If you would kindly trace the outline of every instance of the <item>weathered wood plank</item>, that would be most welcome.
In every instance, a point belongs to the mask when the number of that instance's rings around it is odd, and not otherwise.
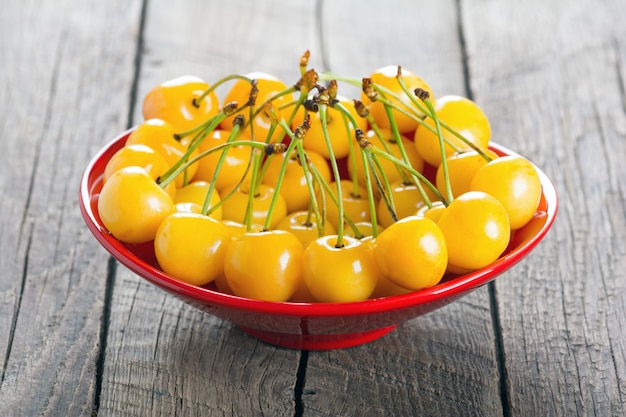
[[[301,352],[274,348],[253,339],[228,323],[200,312],[145,282],[120,266],[117,275],[113,298],[100,405],[102,415],[156,416],[160,415],[251,416],[256,415],[287,416],[295,414],[294,394]],[[150,1],[147,8],[141,75],[139,82],[139,100],[152,87],[166,80],[185,74],[196,74],[210,82],[234,72],[261,71],[276,75],[289,84],[297,80],[300,55],[308,48],[316,49],[313,26],[314,4],[284,1],[248,2],[244,1],[212,2],[187,0],[179,2]],[[135,122],[141,121],[140,100],[135,111]]]
[[[0,415],[13,416],[52,415],[90,415],[95,400],[100,336],[106,279],[107,257],[82,222],[76,201],[80,176],[88,159],[114,133],[125,127],[128,113],[127,97],[132,81],[135,37],[138,19],[138,2],[82,2],[68,1],[33,3],[16,1],[4,2],[0,16],[0,55],[3,62],[0,79],[0,208],[3,215],[0,224],[0,300],[0,354],[3,364],[0,392]]]
[[[626,16],[626,5],[622,2],[541,2],[469,2],[463,2],[463,22],[466,29],[471,84],[475,97],[493,117],[494,134],[497,139],[530,158],[543,168],[555,182],[560,196],[560,214],[550,235],[529,260],[511,273],[511,279],[499,281],[496,285],[506,370],[507,393],[511,416],[546,415],[624,415],[626,411],[626,256],[625,170],[623,161],[626,156],[625,78],[626,32],[621,23]]]
[[[502,415],[498,370],[488,291],[485,287],[457,302],[423,317],[405,323],[384,338],[367,345],[346,350],[325,352],[309,352],[303,396],[304,416],[393,415]],[[465,94],[461,46],[459,42],[455,2],[401,1],[386,2],[384,14],[377,2],[360,2],[358,7],[350,1],[324,2],[322,18],[324,53],[330,70],[360,78],[385,65],[400,65],[421,75],[434,89],[435,95]]]

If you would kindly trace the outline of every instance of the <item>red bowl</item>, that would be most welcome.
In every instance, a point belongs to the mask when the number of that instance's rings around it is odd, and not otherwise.
[[[97,204],[105,166],[114,153],[124,146],[130,130],[116,138],[102,149],[88,165],[81,180],[79,202],[82,215],[88,227],[103,247],[122,264],[138,275],[203,311],[233,323],[249,334],[268,343],[288,348],[314,350],[345,348],[369,342],[385,335],[402,322],[430,312],[454,301],[491,281],[528,255],[545,235],[553,223],[557,212],[557,196],[554,186],[545,174],[538,169],[542,186],[541,201],[536,214],[526,226],[513,233],[509,247],[497,261],[482,269],[460,276],[447,276],[436,286],[407,294],[350,303],[299,303],[258,301],[218,292],[213,285],[199,287],[178,280],[160,270],[156,262],[152,244],[132,245],[121,242],[108,233],[98,216]],[[493,143],[491,149],[501,155],[515,155],[512,151]]]

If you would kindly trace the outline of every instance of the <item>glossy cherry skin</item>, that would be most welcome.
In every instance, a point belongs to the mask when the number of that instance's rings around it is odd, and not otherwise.
[[[423,113],[416,107],[402,89],[396,77],[398,70],[398,66],[387,66],[379,69],[370,75],[370,77],[374,84],[378,84],[392,91],[398,98],[389,96],[388,99],[399,106],[410,109],[409,111],[419,116],[423,117]],[[369,103],[368,108],[371,114],[379,126],[387,129],[391,126],[385,110],[384,105],[381,101],[370,102],[363,92],[361,98],[364,103]],[[435,100],[432,90],[426,82],[420,77],[414,73],[402,67],[402,77],[409,91],[413,91],[417,88],[421,88],[429,92],[432,101],[434,102]],[[393,114],[398,128],[400,132],[406,133],[415,131],[419,123],[411,118],[394,109]]]
[[[226,257],[224,271],[229,286],[236,295],[257,300],[283,302],[293,296],[302,279],[302,261],[303,247],[297,237],[290,233],[282,230],[273,230],[261,232],[247,232],[235,237],[229,247]]]
[[[234,193],[224,200],[222,207],[223,218],[244,224],[245,220],[245,216],[249,198],[249,189],[245,186],[236,189]],[[253,223],[261,224],[265,224],[265,220],[269,216],[269,212],[273,197],[276,191],[271,187],[265,184],[260,184],[256,191],[257,191],[253,198],[251,218]],[[270,220],[269,229],[275,229],[278,224],[287,214],[286,205],[281,195],[279,194]],[[225,192],[224,195],[228,194],[230,192]]]
[[[434,286],[442,279],[448,264],[448,255],[445,237],[435,223],[429,219],[409,216],[389,226],[378,236],[373,244],[376,261],[383,275],[393,283],[403,288],[417,290]]]
[[[474,176],[470,186],[471,190],[486,192],[496,198],[504,207],[508,215],[512,231],[516,230],[527,224],[536,212],[541,196],[541,183],[537,172],[532,163],[524,158],[516,156],[505,156],[486,163]]]
[[[479,106],[474,102],[464,97],[451,95],[440,97],[434,107],[437,118],[455,130],[479,148],[487,149],[491,136],[491,128],[488,118]],[[438,134],[420,125],[416,130],[414,136],[414,143],[418,152],[426,162],[436,167],[441,163],[441,149]],[[469,145],[442,127],[441,131],[442,135],[462,150],[470,149]],[[433,118],[427,116],[423,121],[436,131],[436,124]],[[444,149],[447,157],[455,152],[453,147],[445,142]]]
[[[311,200],[307,183],[307,179],[303,168],[300,164],[295,151],[288,159],[287,165],[280,192],[286,204],[288,213],[307,209]],[[263,183],[275,188],[280,174],[281,167],[285,158],[285,154],[278,154],[267,160],[268,165],[263,178]],[[324,180],[330,183],[332,175],[328,163],[320,154],[313,151],[306,151],[307,156],[310,161],[310,164],[314,165]],[[312,182],[312,176],[309,171],[309,177]]]
[[[305,248],[310,242],[320,238],[317,225],[313,216],[306,211],[297,211],[289,214],[282,219],[277,226],[277,229],[284,230],[292,233],[299,239]],[[335,234],[335,229],[330,223],[326,222],[322,230],[322,236]]]
[[[351,144],[354,140],[355,134],[355,129],[348,119],[344,119],[341,111],[331,107],[327,107],[327,112],[326,116],[327,124],[327,130],[334,157],[338,159],[348,156]],[[323,131],[321,117],[319,112],[308,112],[310,118],[310,126],[303,140],[304,148],[308,151],[313,151],[327,159],[330,158],[330,154]],[[348,110],[357,124],[357,127],[363,131],[367,130],[367,124],[366,120],[358,116],[352,101],[344,97],[338,97],[339,102]],[[294,129],[303,123],[305,113],[304,108],[300,109],[292,122],[292,129]]]
[[[416,185],[412,184],[404,184],[401,180],[391,184],[391,189],[388,195],[393,198],[396,217],[400,219],[413,215],[425,204],[421,194]],[[380,198],[377,207],[378,222],[385,227],[389,227],[394,221],[384,199]]]
[[[126,146],[118,150],[111,158],[106,165],[103,180],[105,183],[113,173],[123,168],[130,166],[135,166],[143,168],[149,175],[155,181],[165,173],[170,167],[162,155],[146,145],[138,144]],[[173,181],[164,188],[172,198],[175,198],[176,192],[176,187]]]
[[[194,177],[195,180],[201,180],[209,182],[216,181],[216,190],[222,192],[240,181],[245,174],[247,180],[251,174],[249,167],[251,163],[252,148],[248,146],[240,146],[234,145],[226,149],[219,149],[203,157],[198,163],[198,167]],[[199,146],[199,152],[203,153],[224,144],[228,141],[231,131],[217,129],[208,134]],[[218,163],[223,152],[225,152],[225,158],[221,164],[220,171],[216,173]],[[240,136],[234,140],[243,140],[244,138]]]
[[[177,189],[176,196],[174,199],[174,204],[187,203],[193,203],[200,207],[200,212],[203,206],[210,187],[210,183],[198,180],[192,182],[181,188]],[[221,200],[220,196],[217,190],[213,190],[208,206],[209,209],[219,204]],[[222,208],[223,207],[219,206],[210,213],[210,217],[220,221],[223,217]]]
[[[161,119],[149,119],[139,124],[133,132],[128,137],[126,141],[126,146],[134,144],[143,144],[153,149],[162,155],[170,167],[177,163],[184,155],[187,150],[187,145],[182,142],[175,139],[176,128],[173,124]],[[186,178],[190,181],[193,177],[197,169],[197,162],[188,167],[186,174],[183,172],[176,177],[175,182],[177,187],[181,187],[184,183]],[[191,157],[197,154],[197,150],[190,156]]]
[[[257,80],[258,93],[254,109],[257,110],[267,100],[288,89],[287,85],[277,78],[271,75],[260,72],[246,74],[248,78]],[[267,140],[271,124],[271,120],[264,110],[261,110],[250,125],[248,122],[244,131],[247,136],[262,142]],[[237,80],[225,96],[224,103],[237,102],[240,106],[248,102],[251,87],[250,83],[244,80]],[[273,106],[276,111],[283,119],[287,120],[291,111],[290,107],[280,111],[280,107],[289,103],[293,100],[293,94],[287,94],[279,97],[271,101]],[[280,127],[276,127],[269,141],[280,141],[285,134]],[[235,116],[230,116],[222,122],[221,127],[226,130],[232,130]],[[249,120],[249,112],[247,109],[242,112],[246,120]]]
[[[396,158],[402,160],[402,155],[400,145],[389,129],[379,129],[383,140],[378,136],[374,130],[368,130],[366,134],[367,140],[374,146],[385,151],[389,148],[389,153]],[[424,162],[413,144],[411,139],[405,135],[401,135],[400,137],[404,150],[407,155],[410,164],[417,172],[422,172],[424,168]],[[384,171],[389,183],[393,183],[403,179],[401,172],[403,172],[405,176],[409,176],[408,172],[400,167],[400,169],[392,162],[380,156],[378,159]],[[357,153],[354,166],[349,165],[349,171],[351,179],[357,176],[360,184],[365,186],[365,177],[363,161],[360,154]],[[372,176],[372,184],[376,190],[375,182]]]
[[[471,190],[470,188],[472,180],[479,169],[488,163],[488,160],[474,150],[470,150],[462,153],[455,153],[447,157],[447,165],[450,184],[453,198]],[[446,187],[443,166],[441,163],[437,170],[435,183],[438,190],[445,196],[447,192]],[[495,159],[499,156],[489,149],[483,151],[491,158]]]
[[[305,284],[315,299],[321,302],[349,302],[365,300],[371,295],[376,285],[379,273],[378,267],[374,259],[371,247],[352,237],[344,236],[344,247],[336,247],[337,235],[329,235],[317,239],[309,244],[304,253],[304,260],[303,264]]]
[[[144,99],[142,109],[143,115],[146,120],[156,118],[166,120],[176,126],[178,132],[189,130],[218,114],[219,110],[218,98],[213,91],[201,100],[199,99],[210,86],[207,82],[196,76],[184,75],[167,81],[155,87],[147,93]]]
[[[232,238],[229,229],[219,221],[207,216],[191,213],[174,213],[163,220],[157,231],[154,242],[155,254],[159,264],[163,271],[182,281],[200,286],[205,285],[223,275],[225,254]]]
[[[154,239],[157,230],[161,222],[169,215],[174,212],[174,204],[169,194],[156,184],[146,171],[140,167],[130,166],[116,171],[103,186],[98,199],[98,213],[103,224],[111,234],[121,241],[128,243],[143,243]]]
[[[454,272],[460,271],[469,271],[482,268],[497,260],[506,248],[510,239],[510,224],[506,211],[500,202],[493,197],[483,192],[471,191],[456,198],[442,213],[437,223],[445,237],[448,250],[448,261]]]

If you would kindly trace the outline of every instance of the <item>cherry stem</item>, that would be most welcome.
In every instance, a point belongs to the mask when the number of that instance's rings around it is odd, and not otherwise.
[[[356,173],[357,171],[357,164],[355,148],[355,142],[351,140],[349,142],[349,148],[348,161],[351,172]],[[358,175],[352,175],[352,185],[353,193],[357,193],[359,189],[359,180]],[[347,117],[343,114],[342,114],[344,122],[346,129],[347,137],[350,138],[352,134],[347,123]]]
[[[295,106],[286,123],[287,126],[290,126],[295,116],[297,111],[306,99],[306,94],[301,93],[298,99],[291,102],[280,107],[279,106],[279,110],[286,108],[290,106]],[[261,169],[261,178],[263,178],[275,154],[271,154],[263,161],[263,165]],[[267,136],[266,141],[268,141],[272,137],[274,129],[271,129]],[[276,127],[280,126],[284,131],[285,128],[280,122],[276,123]],[[292,133],[290,128],[286,133]]]
[[[311,212],[315,217],[319,237],[323,236],[326,222],[325,212],[320,214],[319,206],[314,186],[315,176],[312,170],[315,169],[310,167],[303,146],[302,141],[298,141],[296,148],[302,169],[303,169],[308,191],[311,199],[308,209],[307,220],[310,223]],[[322,194],[322,199],[324,198]]]
[[[249,82],[253,82],[249,77],[239,74],[231,74],[221,79],[216,82],[203,92],[203,94],[193,100],[193,104],[197,107],[199,102],[203,100],[207,96],[219,86],[224,83],[232,80],[239,79]]]
[[[327,219],[327,204],[326,191],[329,187],[322,175],[314,164],[308,167],[312,176],[313,182],[319,186],[319,194],[320,202],[317,201],[317,194],[315,194],[315,203],[318,207],[320,220],[322,225],[325,226]]]
[[[212,118],[210,119],[210,123],[208,123],[206,129],[198,133],[198,136],[191,142],[186,151],[173,166],[161,176],[159,180],[159,185],[164,188],[179,175],[178,169],[182,166],[186,169],[191,164],[185,164],[191,155],[199,146],[206,136],[218,126],[227,116],[227,111],[230,115],[230,110],[225,111],[226,107],[221,110],[222,111]]]
[[[292,140],[289,144],[285,153],[280,169],[271,202],[270,203],[264,225],[264,230],[269,230],[271,220],[275,207],[276,206],[285,175],[290,156],[292,152],[296,146],[297,140]],[[282,123],[279,122],[283,129],[288,126],[281,120]]]
[[[250,189],[248,191],[248,198],[247,205],[244,217],[244,223],[248,232],[252,231],[252,222],[254,199],[256,195],[256,189],[251,188],[253,184],[256,184],[257,177],[259,173],[259,169],[263,153],[257,149],[253,149],[253,163],[251,179],[250,183],[251,185]],[[270,217],[268,214],[266,221],[267,222]]]
[[[367,119],[370,126],[383,145],[385,152],[392,153],[391,147],[389,145],[387,138],[385,138],[380,129],[378,125],[371,114],[368,114]],[[401,178],[403,183],[409,183],[410,181],[409,177],[407,176],[406,172],[399,167],[394,165],[399,174]]]
[[[313,164],[311,167],[311,172],[315,178],[316,182],[322,186],[320,191],[323,201],[322,206],[325,214],[325,206],[326,203],[324,199],[325,193],[326,193],[330,196],[333,203],[334,203],[338,208],[340,204],[338,198],[333,191],[330,185],[323,177],[317,168]],[[364,237],[362,233],[356,226],[352,219],[345,213],[343,215],[343,221],[345,221],[351,229],[357,239],[361,239]],[[323,218],[326,218],[324,213]]]
[[[456,130],[440,119],[439,124],[445,129],[483,157],[488,162],[493,159],[482,149],[468,139]],[[428,111],[427,110],[427,106],[425,107],[416,97],[414,93],[410,92],[401,75],[395,77],[402,89],[411,101],[422,113],[426,114],[433,113]],[[454,144],[448,139],[444,137],[445,143],[452,147],[457,152],[461,152],[464,151]],[[433,129],[430,125],[426,124],[422,120],[421,125],[428,128],[433,133],[437,134],[436,129]]]
[[[342,119],[346,133],[346,138],[351,138],[352,134],[350,128],[350,124],[355,130],[359,128],[356,121],[353,116],[350,112],[344,105],[339,102],[334,104],[333,108],[337,110],[341,113]],[[356,158],[354,150],[354,141],[349,140],[349,151],[348,160],[352,168],[352,172],[356,172]],[[358,176],[354,174],[352,181],[352,196],[360,196],[360,189],[359,185]]]
[[[392,190],[388,178],[380,161],[376,155],[372,155],[368,158],[368,162],[370,161],[372,171],[375,176],[379,190],[384,201],[394,221],[397,220],[396,210],[395,206],[395,202],[392,195]],[[376,171],[378,171],[379,175],[376,175]],[[381,177],[382,179],[382,185],[381,182]]]
[[[434,120],[436,128],[441,156],[441,165],[443,172],[445,187],[446,191],[446,195],[448,202],[452,202],[453,198],[449,176],[448,166],[447,161],[447,154],[445,149],[445,145],[442,134],[441,130],[440,121],[431,102],[430,98],[426,96],[423,100],[427,107],[430,113],[430,117]]]
[[[343,193],[341,183],[341,179],[337,162],[332,146],[327,126],[327,104],[321,102],[319,106],[320,122],[321,120],[323,134],[326,146],[329,154],[329,158],[331,162],[331,166],[334,177],[336,181],[337,188],[338,210],[337,239],[336,246],[338,248],[344,247],[343,237],[344,233],[343,217],[344,213],[343,200]]]
[[[241,187],[245,180],[250,170],[253,154],[251,151],[249,162],[245,169],[243,173],[235,185],[230,189],[226,195],[220,195],[220,201],[216,205],[209,207],[209,208],[206,214],[208,216],[219,207],[235,193]],[[250,141],[242,141],[238,140],[227,144],[218,145],[222,150],[226,145],[237,146],[249,146],[255,148],[265,148],[267,145],[260,142]]]
[[[436,134],[436,130],[423,120],[423,114],[416,114],[414,109],[406,110],[408,109],[397,105],[385,97],[382,93],[388,93],[398,100],[399,100],[398,96],[391,91],[379,85],[374,85],[374,89],[381,94],[377,97],[377,101],[388,106],[416,122],[421,126]],[[456,152],[460,152],[463,150],[448,139],[444,138],[447,144],[453,148]],[[420,106],[420,110],[425,107]]]
[[[294,108],[292,112],[287,120],[287,124],[290,125],[295,117],[296,114],[299,109],[306,100],[307,98],[307,93],[303,91],[301,91],[299,95],[298,99],[279,107],[279,111],[294,105]]]
[[[347,83],[357,87],[361,87],[362,81],[354,78],[328,72],[322,72],[318,74],[321,81],[326,81],[335,80]]]
[[[300,59],[299,65],[301,76],[302,74],[303,77],[307,70],[308,64],[310,57],[310,51],[306,50],[302,55]]]
[[[304,150],[304,146],[301,138],[297,137],[293,132],[285,120],[281,119],[278,123],[279,125],[288,136],[291,141],[287,149],[284,162],[279,174],[279,178],[282,184],[282,178],[285,174],[286,164],[287,158],[290,158],[294,144],[304,175],[304,176],[311,201],[309,205],[309,213],[307,216],[307,221],[310,221],[310,212],[312,211],[315,216],[315,222],[317,226],[317,231],[319,236],[323,236],[324,232],[325,219],[325,215],[321,216],[315,193],[315,188],[313,184],[313,180],[315,176],[312,172],[314,168],[313,166],[309,166],[309,162]],[[277,184],[277,192],[279,188]]]
[[[434,185],[422,174],[418,171],[413,168],[410,164],[407,164],[403,161],[381,150],[374,146],[371,146],[371,152],[375,155],[387,159],[393,163],[398,165],[405,169],[410,173],[418,178],[425,186],[429,188],[442,203],[446,206],[450,205],[448,202]]]
[[[375,238],[378,234],[377,227],[377,220],[375,202],[372,185],[371,176],[373,173],[377,186],[383,195],[384,193],[379,179],[376,175],[376,172],[370,170],[368,158],[360,151],[364,170],[365,182],[368,199],[368,204],[370,208],[370,212],[372,228],[372,234]],[[343,116],[348,119],[356,131],[359,129],[358,125],[351,112],[340,103],[335,104],[336,109],[340,110]],[[353,166],[353,172],[355,172],[356,160],[354,154],[354,141],[350,141],[350,161]],[[379,168],[384,178],[387,189],[389,189],[389,184],[383,169],[380,166]],[[358,179],[355,174],[353,181],[354,189],[358,191]],[[349,136],[351,133],[346,125],[346,127]],[[386,143],[385,139],[381,139],[382,142]]]
[[[376,183],[381,194],[381,198],[385,205],[391,217],[394,222],[398,220],[391,188],[382,166],[380,162],[376,156],[372,154],[371,150],[365,147],[363,154],[367,156],[367,161],[374,176]],[[382,184],[380,179],[376,173],[376,168],[381,174],[385,185]]]
[[[390,123],[392,133],[397,143],[402,159],[405,163],[410,164],[410,161],[407,154],[394,117],[392,109],[388,104],[384,104],[384,108]],[[417,187],[421,197],[424,202],[429,202],[428,197],[423,188],[421,183],[414,176],[413,181]]]
[[[250,120],[247,122],[251,124],[255,117],[259,115],[261,111],[264,111],[265,105],[285,95],[294,93],[297,89],[293,86],[284,90],[273,95],[267,99],[260,105],[255,107],[255,110],[251,114]]]
[[[177,170],[173,172],[173,179],[194,163],[198,162],[201,159],[212,153],[222,150],[231,146],[249,146],[255,148],[264,148],[268,145],[260,142],[250,141],[235,141],[233,142],[220,144],[197,155],[190,159],[180,166]],[[158,184],[162,187],[164,182],[158,181]],[[210,208],[209,213],[213,210],[215,206]],[[165,184],[167,185],[171,181]]]
[[[214,191],[216,186],[218,175],[222,168],[223,162],[225,161],[227,153],[230,147],[224,147],[216,164],[210,184],[201,210],[202,214],[206,215],[209,209],[209,205]],[[234,124],[232,129],[227,140],[226,144],[231,144],[239,134],[241,127],[239,123]]]
[[[378,236],[378,228],[377,215],[374,195],[372,185],[370,167],[370,163],[368,155],[372,156],[369,152],[360,152],[363,165],[364,169],[364,174],[368,199],[371,221],[372,229],[372,235],[374,238]],[[377,185],[379,183],[378,177],[376,178]]]

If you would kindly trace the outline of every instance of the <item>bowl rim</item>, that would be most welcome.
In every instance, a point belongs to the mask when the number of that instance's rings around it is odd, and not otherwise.
[[[493,280],[498,275],[508,270],[533,250],[551,228],[558,210],[558,198],[554,185],[544,172],[535,166],[540,178],[543,196],[546,202],[545,221],[537,232],[520,247],[512,250],[484,268],[458,276],[429,288],[402,294],[354,302],[338,303],[318,303],[278,302],[255,300],[224,293],[208,288],[196,286],[176,279],[149,264],[127,249],[126,245],[112,236],[98,221],[92,209],[92,184],[98,181],[101,175],[95,176],[94,169],[103,163],[103,159],[123,146],[125,140],[135,128],[133,127],[120,134],[99,150],[87,165],[80,182],[79,197],[79,205],[82,216],[88,227],[97,240],[116,260],[136,274],[157,286],[165,288],[174,293],[207,304],[254,313],[275,314],[286,316],[315,317],[346,316],[386,312],[444,300],[477,288]],[[502,145],[491,142],[489,148],[499,154],[520,156]]]

